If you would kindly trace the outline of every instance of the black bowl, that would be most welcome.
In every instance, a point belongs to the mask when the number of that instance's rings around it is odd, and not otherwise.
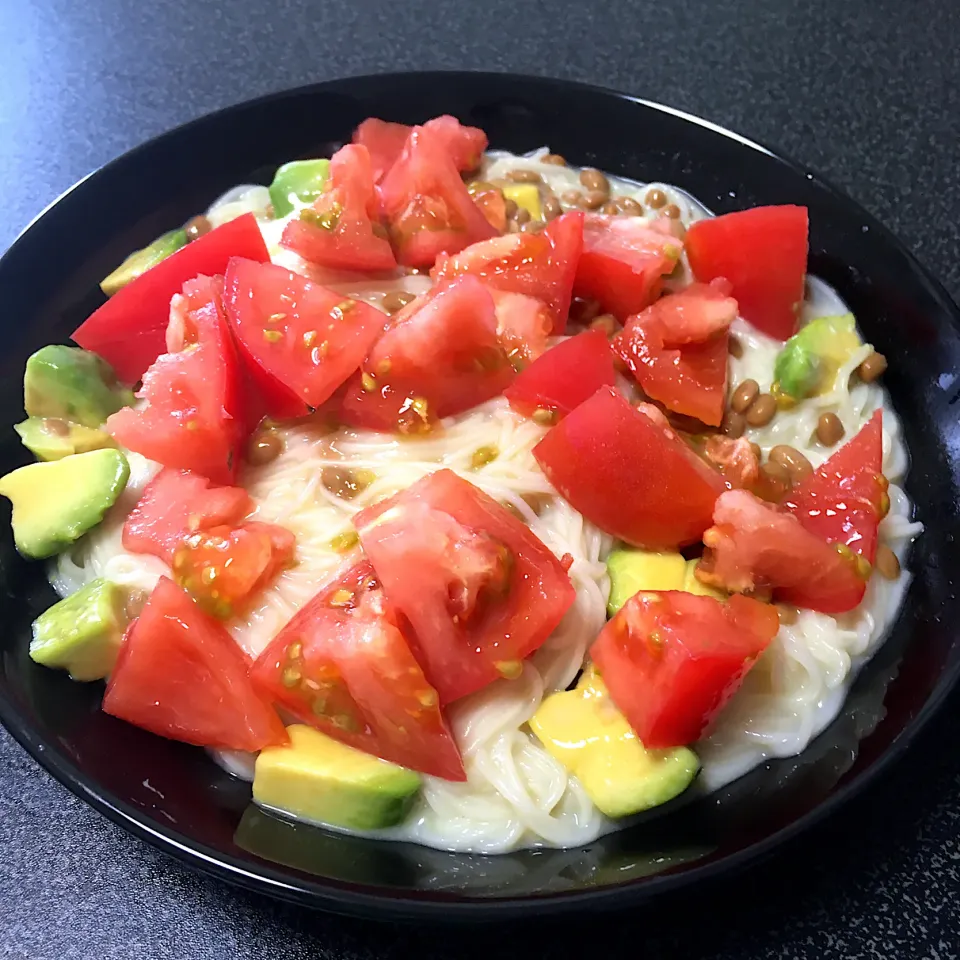
[[[326,83],[232,107],[156,138],[82,181],[36,220],[0,261],[6,348],[0,369],[1,453],[4,472],[28,460],[9,426],[21,418],[21,376],[27,355],[47,342],[63,341],[102,299],[97,282],[129,252],[204,208],[219,192],[239,182],[268,182],[280,162],[335,149],[361,120],[372,115],[412,123],[446,112],[485,129],[493,146],[521,152],[546,144],[572,161],[638,179],[660,179],[682,186],[718,213],[758,204],[799,203],[811,210],[811,271],[839,289],[871,341],[892,360],[886,382],[901,417],[914,461],[906,488],[929,526],[910,557],[915,578],[892,635],[859,676],[837,720],[798,757],[766,764],[707,800],[682,803],[578,850],[521,852],[499,857],[447,854],[411,845],[371,842],[274,819],[250,806],[249,787],[221,772],[202,751],[151,736],[99,712],[100,685],[80,685],[31,663],[27,654],[30,621],[55,599],[41,567],[18,558],[6,523],[0,544],[0,617],[8,624],[0,641],[0,717],[14,736],[58,780],[127,830],[194,866],[234,883],[300,904],[383,918],[479,919],[634,904],[750,863],[822,818],[877,776],[908,745],[944,699],[960,673],[959,606],[953,584],[960,579],[960,556],[953,543],[959,493],[956,371],[960,369],[960,314],[943,290],[881,225],[818,178],[757,144],[676,111],[599,89],[522,76],[440,73],[366,77]]]

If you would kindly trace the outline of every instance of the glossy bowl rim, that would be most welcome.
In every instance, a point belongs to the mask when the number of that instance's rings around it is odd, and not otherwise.
[[[592,889],[492,898],[480,896],[381,891],[368,885],[318,879],[294,881],[266,861],[253,870],[231,855],[221,853],[149,820],[140,810],[99,789],[94,779],[71,762],[50,752],[5,698],[0,697],[0,721],[18,744],[48,773],[75,795],[118,826],[185,865],[249,891],[260,893],[297,905],[346,915],[387,921],[408,920],[464,922],[552,915],[571,910],[620,908],[633,900],[648,900],[743,870],[769,857],[778,848],[827,818],[889,771],[938,712],[960,680],[959,659],[940,674],[928,698],[887,749],[866,768],[841,784],[814,808],[760,840],[708,863],[685,865],[682,870]],[[433,70],[429,71],[392,71],[352,75],[298,86],[235,102],[176,126],[141,143],[84,176],[54,199],[24,227],[0,258],[0,271],[6,259],[57,205],[79,189],[94,188],[117,169],[150,152],[155,144],[249,107],[292,97],[334,91],[351,82],[389,82],[392,77],[438,82],[450,77],[491,78],[564,90],[574,88],[584,92],[628,102],[689,122],[765,155],[822,189],[846,215],[855,216],[907,260],[951,316],[953,326],[960,332],[960,308],[943,285],[896,235],[862,206],[817,173],[772,148],[689,112],[597,84],[505,71]]]

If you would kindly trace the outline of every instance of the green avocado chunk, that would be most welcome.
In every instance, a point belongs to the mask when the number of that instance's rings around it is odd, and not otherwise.
[[[0,494],[11,500],[13,506],[12,525],[17,550],[25,557],[39,559],[51,556],[64,549],[93,527],[97,525],[125,488],[129,475],[129,467],[126,457],[117,449],[101,449],[53,461],[31,464],[0,477]]]
[[[188,240],[186,230],[182,228],[165,233],[146,247],[136,251],[126,258],[123,263],[105,278],[99,285],[106,296],[112,296],[128,284],[187,244]]]
[[[272,205],[276,217],[284,217],[293,211],[294,206],[290,199],[291,195],[296,196],[301,202],[310,203],[323,192],[328,178],[330,162],[328,159],[310,159],[290,162],[281,166],[277,171],[269,190]]]
[[[100,427],[109,415],[134,402],[133,392],[118,385],[112,366],[97,355],[81,348],[58,345],[49,345],[34,353],[27,361],[24,378],[24,405],[28,416],[51,419],[61,419],[93,428]]]
[[[833,389],[837,373],[841,367],[862,344],[856,330],[855,319],[851,313],[844,315],[819,317],[811,321],[786,342],[778,354],[774,366],[774,391],[798,401]]]
[[[113,438],[104,431],[59,419],[32,417],[14,426],[24,445],[41,460],[48,461],[56,460],[71,455],[114,446]]]
[[[313,821],[353,829],[371,830],[395,825],[404,819],[421,787],[421,777],[416,773],[341,743],[309,726],[295,723],[287,728],[290,744],[262,749],[256,760],[253,794],[255,802]]]
[[[75,681],[89,681],[106,678],[113,669],[128,620],[125,608],[127,591],[111,582],[98,577],[80,590],[55,604],[33,622],[33,636],[29,650],[31,659],[42,666],[66,670]]]

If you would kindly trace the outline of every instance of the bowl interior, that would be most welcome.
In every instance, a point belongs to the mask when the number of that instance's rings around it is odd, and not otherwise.
[[[103,300],[97,284],[126,254],[205,207],[218,193],[240,182],[268,182],[280,162],[332,151],[369,115],[412,123],[446,112],[485,129],[493,147],[523,152],[546,144],[575,163],[642,180],[659,178],[684,188],[718,213],[769,202],[805,204],[811,217],[811,271],[833,285],[850,306],[867,336],[892,361],[886,380],[911,450],[912,464],[906,487],[928,528],[909,558],[915,577],[892,635],[858,678],[837,720],[798,757],[765,764],[706,801],[680,801],[629,828],[574,851],[530,851],[496,857],[449,854],[410,845],[370,842],[281,821],[250,807],[248,786],[222,773],[202,751],[153,737],[99,712],[102,685],[81,685],[34,665],[26,654],[31,620],[55,599],[40,564],[27,564],[14,552],[5,500],[0,545],[0,615],[8,625],[0,642],[0,716],[17,739],[54,775],[127,828],[201,868],[256,889],[304,903],[378,915],[472,916],[495,904],[500,914],[524,911],[535,896],[540,910],[616,904],[655,895],[748,861],[826,813],[904,747],[945,695],[960,670],[960,648],[953,625],[960,615],[953,584],[960,576],[960,557],[952,543],[960,494],[957,471],[960,349],[957,309],[910,255],[870,216],[814,177],[756,145],[672,111],[592,88],[540,79],[478,74],[412,74],[336,81],[244,104],[186,125],[128,154],[87,179],[40,217],[0,261],[6,347],[0,362],[0,468],[5,471],[29,461],[10,426],[22,418],[21,377],[26,356],[48,342],[66,341],[71,331]]]

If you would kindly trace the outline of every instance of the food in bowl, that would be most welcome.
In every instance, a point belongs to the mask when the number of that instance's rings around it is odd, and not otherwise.
[[[39,460],[0,479],[21,554],[50,561],[51,581],[63,599],[35,621],[31,657],[85,682],[106,681],[103,710],[154,733],[207,748],[231,773],[251,779],[256,803],[340,830],[489,854],[529,846],[577,846],[687,792],[715,790],[769,757],[797,754],[835,715],[858,668],[882,643],[906,588],[905,550],[921,529],[900,486],[908,461],[897,418],[878,380],[885,366],[835,292],[807,272],[807,210],[794,206],[757,208],[716,217],[680,189],[575,168],[544,148],[524,157],[488,150],[484,133],[445,116],[415,128],[368,119],[334,156],[285,163],[270,186],[242,186],[124,262],[101,284],[109,299],[72,335],[77,347],[49,345],[28,359],[21,439]]]

